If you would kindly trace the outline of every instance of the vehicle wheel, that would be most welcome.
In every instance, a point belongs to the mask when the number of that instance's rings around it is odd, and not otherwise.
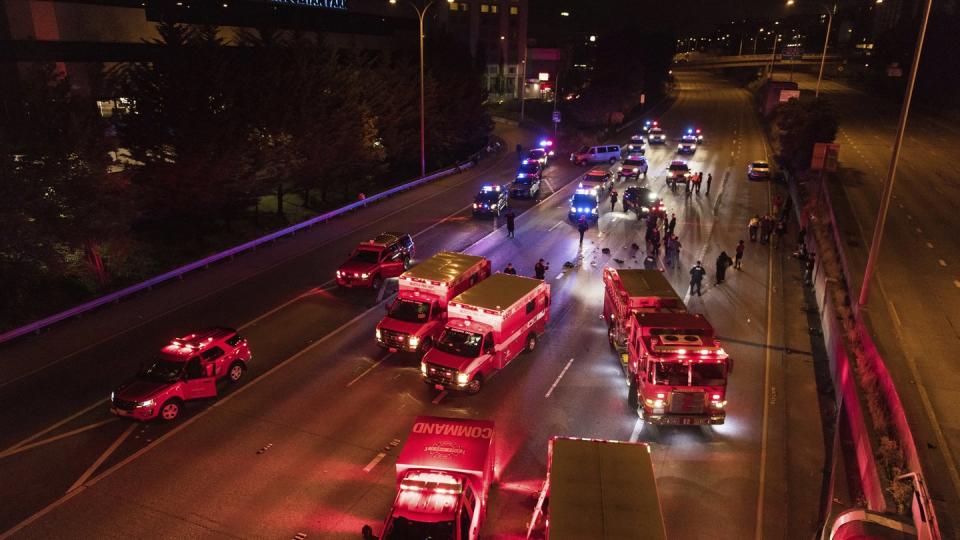
[[[382,285],[382,278],[378,275],[374,276],[371,283],[372,289],[378,291]]]
[[[612,351],[616,351],[616,330],[614,324],[608,324],[608,340]]]
[[[616,162],[616,158],[611,158],[610,157],[609,162],[611,165],[615,163]]]
[[[471,395],[475,395],[481,391],[483,384],[483,375],[479,374],[475,376],[475,377],[465,389],[467,393]]]
[[[405,256],[403,260],[403,266],[404,270],[406,270],[410,269],[411,265],[411,260],[410,256]]]
[[[421,355],[425,355],[433,346],[432,343],[432,339],[428,337],[423,340],[420,345],[418,351]]]
[[[537,337],[535,333],[532,333],[528,335],[526,343],[525,352],[529,353],[535,351],[537,344]]]
[[[237,361],[230,365],[228,373],[228,379],[230,383],[235,383],[239,381],[242,377],[245,370],[245,367],[243,363],[239,361]]]
[[[634,376],[627,374],[630,378],[628,394],[628,404],[631,409],[639,412],[639,401],[637,393],[637,386],[636,379]]]
[[[176,399],[172,399],[165,402],[161,407],[158,417],[164,422],[172,422],[178,417],[182,409],[182,402]]]

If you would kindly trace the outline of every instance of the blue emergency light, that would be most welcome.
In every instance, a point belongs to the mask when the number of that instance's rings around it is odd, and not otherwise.
[[[481,187],[483,188],[480,190],[485,193],[494,192],[499,192],[500,190],[500,186],[485,185]]]

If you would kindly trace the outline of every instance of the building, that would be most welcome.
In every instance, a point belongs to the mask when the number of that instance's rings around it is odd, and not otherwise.
[[[441,6],[439,19],[452,33],[465,39],[471,54],[484,69],[484,84],[492,97],[519,97],[520,82],[524,77],[524,65],[527,58],[527,38],[528,0],[458,0],[452,3],[445,3]]]

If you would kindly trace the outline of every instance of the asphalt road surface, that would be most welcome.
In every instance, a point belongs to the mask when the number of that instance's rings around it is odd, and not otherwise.
[[[713,262],[722,249],[732,254],[751,214],[768,211],[772,186],[745,180],[746,162],[767,156],[746,92],[699,73],[679,76],[676,102],[658,118],[669,136],[667,146],[649,148],[650,170],[647,181],[678,217],[677,232],[683,243],[680,268],[665,270],[678,292],[687,293],[688,269],[701,258],[710,273],[703,297],[687,298],[691,310],[707,314],[737,365],[729,384],[727,421],[722,427],[645,429],[626,405],[626,384],[606,341],[600,272],[605,265],[642,266],[629,245],[642,242],[642,223],[601,203],[601,218],[580,248],[575,227],[567,220],[568,200],[583,170],[558,159],[548,170],[542,200],[518,203],[517,238],[507,239],[494,220],[473,219],[465,208],[483,181],[509,181],[517,161],[512,153],[481,163],[481,172],[452,177],[392,201],[383,221],[368,223],[360,213],[317,231],[305,247],[299,239],[271,249],[290,251],[276,263],[265,262],[266,250],[237,262],[233,281],[195,279],[170,293],[169,305],[144,296],[142,320],[107,311],[75,324],[112,324],[117,334],[87,347],[81,331],[66,327],[11,347],[7,358],[31,358],[35,365],[14,367],[0,387],[1,446],[0,529],[15,537],[126,537],[357,538],[364,522],[378,527],[394,498],[394,460],[415,416],[422,414],[490,419],[496,421],[498,481],[491,497],[484,538],[521,538],[545,473],[547,439],[555,435],[650,441],[668,533],[673,538],[808,538],[811,531],[784,526],[818,512],[812,505],[791,505],[790,465],[789,430],[819,430],[815,413],[785,423],[787,387],[777,351],[785,338],[779,298],[785,282],[782,260],[760,245],[749,245],[742,272],[729,271],[726,284],[712,287]],[[328,280],[351,246],[383,229],[415,232],[419,259],[445,248],[489,257],[498,271],[509,262],[529,276],[538,257],[551,262],[547,278],[552,288],[551,322],[536,351],[517,359],[473,397],[438,392],[420,382],[418,359],[382,351],[373,342],[373,328],[384,312],[374,292],[333,288]],[[241,327],[256,356],[246,380],[213,401],[194,404],[175,425],[136,424],[110,417],[104,398],[111,387],[132,374],[138,361],[172,336],[211,323]],[[714,173],[711,194],[671,194],[663,178],[681,131],[692,126],[703,128],[707,142],[689,160],[693,170]],[[534,139],[515,130],[506,135],[509,147],[526,136],[525,147]],[[801,437],[815,452],[823,445],[814,437]]]

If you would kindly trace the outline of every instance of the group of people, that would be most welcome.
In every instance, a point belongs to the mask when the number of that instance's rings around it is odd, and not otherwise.
[[[748,229],[750,241],[755,242],[759,240],[761,244],[770,244],[772,247],[777,248],[783,245],[783,239],[788,230],[789,201],[785,202],[779,195],[775,196],[772,204],[773,208],[771,213],[762,215],[756,214],[748,220]]]
[[[549,269],[549,263],[542,258],[540,258],[534,267],[534,278],[541,280],[545,280],[546,273]],[[503,270],[503,274],[518,275],[516,268],[509,262]]]
[[[704,173],[700,171],[691,174],[685,183],[685,194],[688,197],[694,194],[700,195],[702,185],[704,184]],[[705,180],[705,194],[709,196],[712,183],[712,173],[708,173]],[[670,176],[668,179],[668,184],[672,192],[676,193],[678,181],[676,177]]]

